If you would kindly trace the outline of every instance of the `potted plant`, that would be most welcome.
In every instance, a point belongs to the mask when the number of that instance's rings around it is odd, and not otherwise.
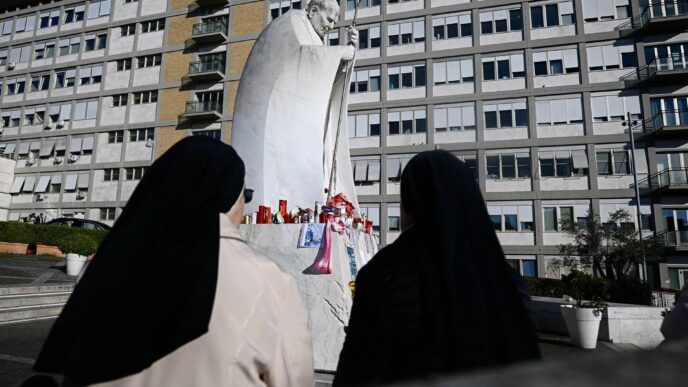
[[[64,237],[59,240],[58,247],[66,256],[67,262],[67,275],[76,276],[81,272],[88,256],[94,253],[97,249],[97,243],[91,238],[85,235],[79,234],[72,234]]]
[[[594,349],[596,346],[600,323],[608,297],[609,285],[607,281],[576,270],[574,270],[567,276],[562,276],[562,283],[567,294],[563,297],[568,303],[560,307],[573,345],[588,349]]]

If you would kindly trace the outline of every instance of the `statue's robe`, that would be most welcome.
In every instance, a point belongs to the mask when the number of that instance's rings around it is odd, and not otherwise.
[[[356,204],[356,199],[348,147],[347,112],[347,100],[352,61],[343,61],[342,57],[347,47],[339,46],[332,47],[324,46],[304,11],[292,10],[269,24],[255,42],[243,71],[235,103],[231,142],[246,164],[246,187],[254,189],[254,199],[246,208],[246,212],[257,210],[258,205],[277,207],[279,198],[288,200],[290,209],[299,206],[312,208],[316,201],[324,202],[326,198],[325,190],[329,185],[337,131],[340,135],[336,155],[336,184],[333,193],[344,193]]]

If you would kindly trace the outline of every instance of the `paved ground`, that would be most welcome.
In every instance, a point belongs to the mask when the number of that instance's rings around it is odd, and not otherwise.
[[[74,277],[67,276],[65,272],[66,261],[61,259],[56,259],[52,257],[43,257],[19,255],[12,256],[4,254],[0,256],[0,286],[28,284],[34,285],[41,284],[52,284],[69,283],[74,281]]]

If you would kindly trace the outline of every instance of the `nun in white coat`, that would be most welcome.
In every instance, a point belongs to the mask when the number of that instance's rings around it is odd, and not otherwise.
[[[250,198],[250,191],[244,189],[244,164],[230,146],[205,137],[193,136],[180,141],[151,166],[134,193],[55,323],[35,366],[38,371],[64,374],[65,385],[130,386],[314,386],[313,356],[306,313],[293,278],[248,246],[238,233],[244,205]]]

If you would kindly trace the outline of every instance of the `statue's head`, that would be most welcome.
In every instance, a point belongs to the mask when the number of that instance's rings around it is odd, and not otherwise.
[[[317,34],[323,39],[326,33],[332,29],[339,16],[340,10],[339,4],[334,0],[310,0],[307,7],[307,13],[310,21]]]

